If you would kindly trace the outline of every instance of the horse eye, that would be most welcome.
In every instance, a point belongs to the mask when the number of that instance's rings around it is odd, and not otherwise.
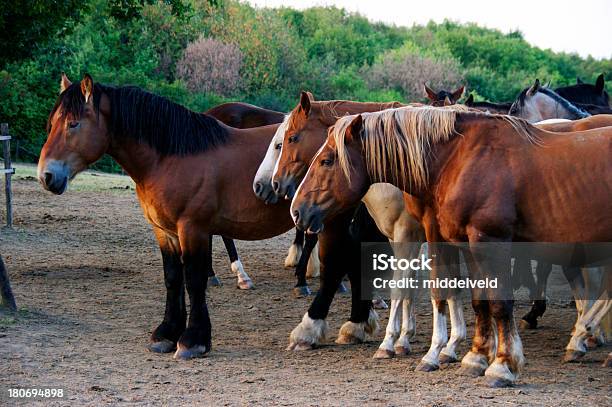
[[[70,129],[74,129],[78,127],[81,124],[77,121],[70,121],[69,123],[69,127]]]
[[[333,164],[333,160],[329,159],[323,159],[321,162],[322,165],[325,166],[331,166]]]
[[[288,141],[289,143],[293,143],[298,141],[298,135],[293,135],[289,137]]]
[[[276,144],[275,148],[276,150],[280,150],[282,147],[282,143],[277,143],[279,144]]]

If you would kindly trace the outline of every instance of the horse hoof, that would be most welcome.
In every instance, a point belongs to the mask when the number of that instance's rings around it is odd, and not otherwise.
[[[209,351],[207,347],[203,345],[197,345],[193,347],[188,349],[183,347],[179,345],[179,346],[175,353],[173,357],[177,360],[187,360],[195,358],[201,358],[205,356]]]
[[[341,282],[337,290],[338,295],[339,294],[343,294],[348,293],[348,290],[344,284],[344,283]]]
[[[339,335],[335,342],[338,344],[343,345],[358,344],[363,342],[364,341],[355,336],[351,335],[346,335],[340,334],[342,335]]]
[[[152,352],[157,353],[168,353],[174,351],[176,348],[176,343],[166,339],[164,339],[164,340],[152,342],[148,345],[147,349]]]
[[[302,286],[300,287],[294,287],[293,290],[294,296],[299,298],[300,297],[304,297],[312,295],[312,291],[310,290],[309,286]]]
[[[221,280],[215,275],[216,276],[213,276],[209,277],[208,281],[208,285],[210,286],[217,287],[222,286]]]
[[[533,321],[528,321],[524,319],[522,319],[519,321],[519,325],[520,329],[527,330],[537,329],[537,320]]]
[[[373,357],[375,359],[390,359],[394,357],[395,356],[395,352],[390,350],[384,349],[379,348],[375,353]]]
[[[373,308],[376,309],[388,309],[388,306],[384,300],[380,298],[372,300]]]
[[[455,356],[450,356],[443,353],[441,353],[439,357],[439,363],[442,364],[449,364],[458,362],[457,358],[453,357]]]
[[[305,342],[297,342],[295,343],[290,343],[286,350],[293,351],[306,351],[314,349],[314,347],[312,344]]]
[[[439,366],[434,365],[427,362],[421,361],[417,366],[414,371],[426,372],[430,372],[435,371],[439,369]]]
[[[247,290],[254,289],[254,285],[251,279],[248,280],[242,280],[238,281],[237,286],[239,289],[243,290]]]
[[[584,357],[586,353],[581,351],[573,350],[567,350],[564,356],[563,361],[566,363],[570,363],[577,362],[580,360]]]
[[[411,353],[411,349],[403,346],[395,346],[394,349],[396,356],[400,357],[404,357],[410,355]]]
[[[612,354],[609,354],[604,362],[603,361],[602,367],[607,368],[612,368]]]
[[[504,378],[486,377],[485,382],[488,387],[495,388],[500,388],[509,387],[513,385],[514,384],[513,382],[509,380]]]
[[[480,367],[472,366],[462,366],[459,370],[458,372],[460,375],[472,377],[476,377],[483,376],[485,371],[485,370]]]

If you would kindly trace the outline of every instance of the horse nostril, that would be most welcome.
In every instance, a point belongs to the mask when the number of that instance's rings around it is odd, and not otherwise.
[[[293,211],[293,213],[294,221],[297,222],[299,221],[299,212],[297,209]]]
[[[280,185],[279,182],[275,181],[271,184],[273,185],[273,190],[278,193],[279,189],[280,189]]]
[[[255,190],[256,194],[259,194],[261,191],[263,186],[261,182],[256,182],[255,186]]]
[[[45,172],[44,175],[45,186],[46,185],[50,185],[53,179],[53,174],[49,172]]]

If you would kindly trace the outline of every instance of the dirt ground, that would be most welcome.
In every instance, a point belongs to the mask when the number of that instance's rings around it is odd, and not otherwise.
[[[213,328],[213,350],[207,358],[189,361],[174,361],[170,355],[151,354],[146,349],[150,332],[162,320],[165,294],[159,253],[150,228],[140,212],[131,181],[124,177],[90,173],[80,176],[65,195],[59,197],[43,191],[33,176],[35,168],[20,166],[14,183],[15,227],[13,231],[0,230],[0,250],[8,267],[20,311],[16,315],[0,314],[0,405],[18,404],[7,398],[8,388],[51,387],[64,389],[65,399],[39,403],[57,405],[350,405],[419,406],[496,405],[565,406],[612,405],[612,371],[600,366],[606,354],[612,350],[610,345],[589,352],[581,363],[567,365],[560,362],[576,312],[566,301],[552,302],[538,330],[521,333],[528,365],[515,388],[488,389],[483,378],[472,379],[456,375],[457,363],[434,373],[418,373],[413,370],[428,347],[431,330],[431,310],[426,300],[417,309],[417,333],[413,356],[383,361],[371,359],[384,333],[361,345],[342,346],[332,343],[338,330],[349,314],[349,296],[338,296],[328,318],[332,336],[330,343],[308,353],[285,352],[288,335],[309,306],[310,298],[295,299],[290,291],[295,281],[291,272],[281,267],[292,233],[265,241],[236,242],[246,269],[256,283],[255,291],[237,291],[222,242],[215,240],[214,266],[225,285],[208,289]],[[527,311],[528,302],[518,302],[518,315]],[[470,337],[472,326],[472,311],[466,306]],[[387,311],[380,311],[382,327],[386,324]],[[465,354],[468,344],[464,343],[459,350]]]

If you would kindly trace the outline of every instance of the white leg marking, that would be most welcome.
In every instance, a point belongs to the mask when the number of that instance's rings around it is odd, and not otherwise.
[[[305,313],[300,324],[297,325],[290,334],[288,350],[305,350],[310,349],[315,345],[320,343],[325,340],[327,336],[328,328],[326,320],[315,320],[309,317],[308,313]]]
[[[433,333],[430,348],[426,355],[422,359],[421,363],[423,363],[435,367],[439,367],[439,353],[446,344],[448,340],[446,316],[445,314],[440,314],[438,311],[435,300],[432,299],[433,313]]]
[[[415,308],[415,301],[411,298],[404,298],[402,302],[402,326],[399,338],[397,340],[394,345],[394,349],[398,355],[407,355],[411,353],[410,339],[414,338],[416,331]]]
[[[457,348],[461,342],[465,340],[466,336],[466,325],[463,313],[463,306],[461,298],[456,297],[452,297],[447,300],[451,323],[451,334],[450,339],[445,348],[441,352],[447,359],[449,361],[453,362],[458,360],[456,352]]]
[[[368,320],[360,323],[356,323],[349,321],[345,322],[340,329],[336,343],[341,344],[349,344],[360,343],[364,341],[366,336],[366,333],[370,335],[375,335],[379,328],[379,318],[377,313],[372,309],[370,309]]]
[[[237,286],[241,289],[246,290],[254,288],[253,283],[251,279],[245,271],[240,259],[239,259],[231,263],[231,269],[237,276]]]
[[[381,343],[377,352],[375,353],[374,358],[389,358],[395,355],[394,344],[398,337],[400,332],[399,306],[402,300],[392,299],[391,302],[389,318],[385,333],[385,337]]]

